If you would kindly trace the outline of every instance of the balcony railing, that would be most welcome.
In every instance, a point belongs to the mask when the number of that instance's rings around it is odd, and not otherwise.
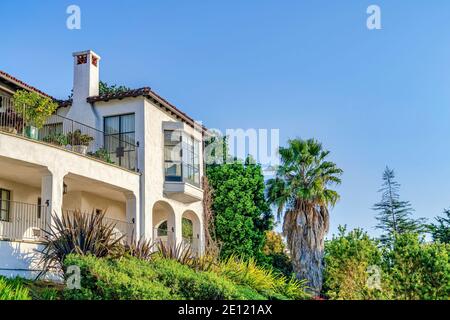
[[[104,162],[117,165],[129,170],[134,171],[138,171],[138,145],[134,142],[134,137],[123,135],[119,138],[116,134],[106,134],[102,131],[65,117],[55,114],[48,119],[42,128],[38,129],[33,127],[31,122],[26,120],[19,114],[15,112],[14,104],[11,98],[0,95],[0,131],[3,131],[54,145],[60,148],[76,152],[82,155],[100,160]]]
[[[115,236],[118,238],[123,236],[123,238],[124,242],[128,242],[126,241],[133,239],[132,235],[135,234],[135,224],[133,223],[122,220],[112,218],[108,217],[104,217],[103,220],[103,224],[106,225],[110,225],[114,226],[114,228]],[[69,215],[67,216],[72,217],[76,210],[73,210],[63,209],[63,213]],[[82,213],[89,215],[95,213]]]
[[[0,206],[0,240],[27,241],[37,242],[44,241],[44,230],[48,227],[49,219],[48,206],[5,200],[2,200]]]

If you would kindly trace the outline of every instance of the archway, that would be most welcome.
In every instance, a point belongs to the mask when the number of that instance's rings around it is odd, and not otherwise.
[[[201,236],[202,238],[200,220],[197,214],[193,211],[189,210],[184,212],[182,216],[182,229],[183,243],[185,246],[189,246],[194,254],[201,254]]]
[[[156,242],[160,242],[165,245],[170,246],[175,245],[175,214],[173,209],[167,202],[163,201],[159,201],[154,204],[152,212],[153,220],[152,232],[153,236],[153,240]]]

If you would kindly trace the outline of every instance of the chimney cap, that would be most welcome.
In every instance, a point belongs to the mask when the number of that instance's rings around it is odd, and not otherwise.
[[[94,56],[98,58],[100,61],[101,57],[99,55],[92,50],[87,50],[83,51],[75,52],[72,54],[74,58],[75,57],[82,55],[89,55],[89,54]]]

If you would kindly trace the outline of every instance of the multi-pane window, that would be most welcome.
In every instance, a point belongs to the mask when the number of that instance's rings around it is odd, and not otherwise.
[[[165,146],[164,152],[165,158],[165,177],[166,181],[183,181],[198,186],[200,185],[200,142],[196,140],[191,136],[179,131],[167,130],[164,132]]]
[[[105,117],[104,120],[104,132],[105,148],[109,155],[112,162],[121,166],[123,166],[134,171],[136,164],[135,130],[135,114],[126,114],[117,116]]]
[[[2,189],[0,189],[0,221],[9,221],[10,215],[10,191]]]

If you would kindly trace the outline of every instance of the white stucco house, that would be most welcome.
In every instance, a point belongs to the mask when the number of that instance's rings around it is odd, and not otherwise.
[[[18,90],[34,91],[43,96],[48,96],[43,92],[0,70],[0,275],[33,277],[39,269],[35,252],[45,240],[41,232],[51,221],[51,213],[61,215],[63,211],[80,210],[94,214],[105,211],[108,219],[115,223],[118,231],[130,238],[144,238],[151,241],[160,240],[177,245],[189,241],[193,249],[201,254],[204,245],[202,200],[203,144],[204,128],[149,88],[144,88],[117,93],[100,95],[99,90],[100,56],[89,50],[73,54],[74,70],[73,97],[67,101],[58,101],[59,109],[36,134],[30,135],[26,128],[27,124],[11,111],[13,93]],[[192,234],[185,235],[182,230],[183,218],[192,225]],[[73,141],[77,134],[89,137],[84,146]]]

